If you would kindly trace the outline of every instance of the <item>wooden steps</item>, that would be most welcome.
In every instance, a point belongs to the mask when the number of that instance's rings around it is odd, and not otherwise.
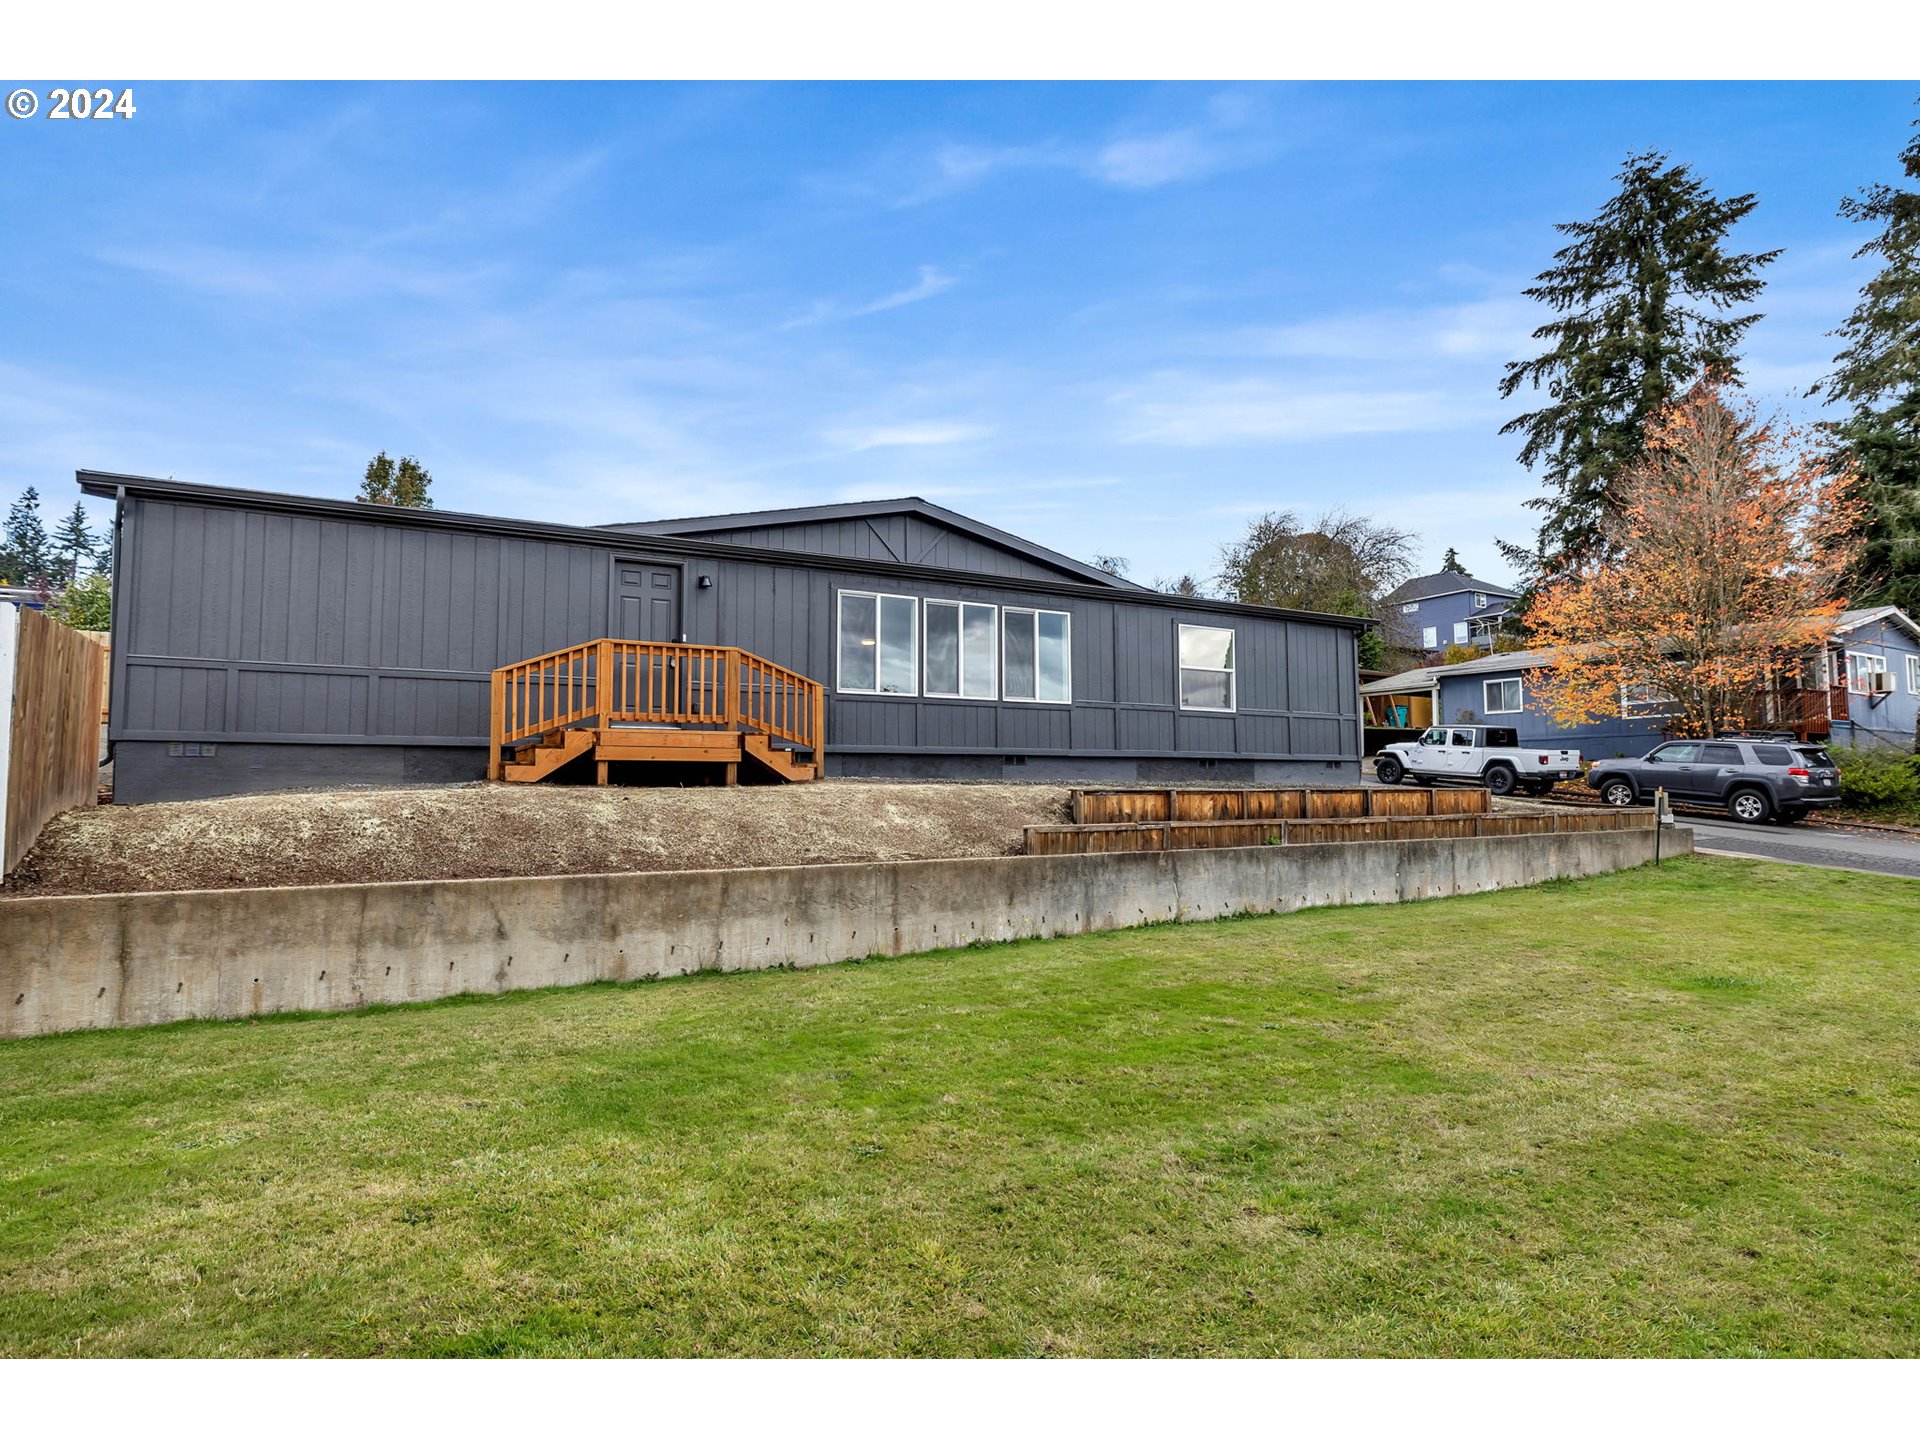
[[[820,768],[812,755],[778,747],[762,733],[703,729],[613,727],[576,727],[547,733],[534,743],[522,746],[502,768],[502,780],[526,784],[546,779],[572,760],[590,756],[597,767],[596,784],[608,784],[608,766],[614,763],[693,763],[726,766],[725,784],[738,783],[738,766],[744,761],[782,782],[801,783],[820,778]]]
[[[741,763],[750,765],[750,776],[790,783],[816,780],[824,773],[825,691],[819,681],[736,647],[601,638],[502,667],[492,673],[488,778],[523,783],[545,780],[576,759],[593,758],[597,784],[608,784],[610,765],[681,763],[723,766],[725,784],[739,783]]]

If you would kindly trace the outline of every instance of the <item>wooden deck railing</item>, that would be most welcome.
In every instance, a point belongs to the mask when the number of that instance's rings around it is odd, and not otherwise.
[[[823,744],[825,719],[824,687],[817,681],[739,648],[601,638],[502,667],[492,673],[489,776],[500,779],[504,750],[526,740],[588,722],[604,725],[635,723],[760,732],[818,753]]]

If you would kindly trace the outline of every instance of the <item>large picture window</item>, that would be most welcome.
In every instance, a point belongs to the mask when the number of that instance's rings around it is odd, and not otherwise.
[[[1178,626],[1179,692],[1181,709],[1229,711],[1235,710],[1235,637],[1232,629],[1185,625]]]
[[[1070,615],[1059,611],[1009,608],[1004,611],[1003,692],[1005,700],[1063,704],[1071,702],[1071,660]]]
[[[1484,713],[1489,715],[1519,713],[1523,710],[1523,693],[1521,680],[1517,678],[1483,681]]]
[[[1848,651],[1846,657],[1850,690],[1861,693],[1871,692],[1873,685],[1873,676],[1888,671],[1887,658],[1881,654]]]
[[[918,691],[918,602],[911,597],[852,591],[839,592],[837,689],[840,693],[916,695]]]
[[[930,697],[992,700],[997,696],[995,660],[998,611],[991,605],[928,599],[925,603],[925,694]]]

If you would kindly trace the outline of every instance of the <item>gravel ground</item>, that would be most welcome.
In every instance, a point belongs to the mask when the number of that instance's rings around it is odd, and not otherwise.
[[[1025,825],[1065,822],[1068,792],[1064,787],[1000,784],[901,784],[832,780],[795,786],[666,789],[475,785],[428,789],[308,792],[70,811],[54,819],[2,888],[8,895],[51,895],[525,875],[660,871],[1017,854]]]

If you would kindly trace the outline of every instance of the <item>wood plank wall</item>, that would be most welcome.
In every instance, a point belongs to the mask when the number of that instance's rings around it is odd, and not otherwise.
[[[1656,822],[1652,811],[1621,811],[1389,816],[1368,818],[1220,820],[1182,820],[1026,827],[1024,852],[1030,855],[1084,854],[1249,846],[1589,832],[1650,828]]]
[[[14,663],[11,684],[9,755],[6,778],[4,845],[0,849],[0,873],[9,872],[32,844],[49,818],[66,809],[97,803],[101,698],[106,681],[106,650],[100,643],[35,611],[17,607]]]
[[[1490,795],[1485,789],[1467,788],[1288,787],[1260,789],[1205,789],[1073,790],[1070,811],[1075,824],[1154,823],[1181,821],[1330,819],[1479,814],[1490,813]]]

